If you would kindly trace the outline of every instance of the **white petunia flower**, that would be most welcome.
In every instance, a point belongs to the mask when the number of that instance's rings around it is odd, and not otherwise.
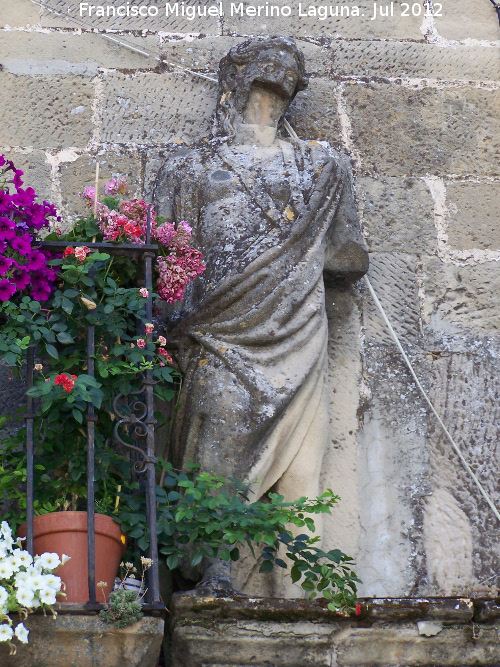
[[[61,565],[61,561],[57,553],[51,553],[47,552],[42,554],[38,560],[36,564],[40,564],[43,569],[51,570],[55,569]]]
[[[5,558],[9,552],[7,545],[4,540],[0,540],[0,558]]]
[[[64,565],[71,557],[65,554],[62,555],[61,563]]]
[[[19,550],[21,549],[13,551],[13,556],[16,556],[20,561],[22,566],[26,567],[30,566],[33,562],[33,559],[29,552],[25,550]]]
[[[9,561],[10,560],[5,559],[0,561],[0,579],[9,579],[14,573],[14,568]]]
[[[23,623],[19,623],[16,628],[15,630],[15,634],[19,641],[23,643],[28,643],[28,638],[29,630],[25,627]]]
[[[34,590],[40,589],[44,587],[44,575],[40,573],[33,573],[27,581],[26,580],[26,585]]]
[[[46,574],[48,575],[44,575],[44,586],[52,589],[58,592],[61,588],[61,578],[53,574]]]
[[[31,575],[26,571],[19,571],[15,576],[15,583],[16,587],[22,586],[26,587],[31,577]]]
[[[10,625],[5,624],[1,624],[0,627],[0,642],[10,641],[14,633],[14,632],[10,626]]]
[[[6,602],[8,597],[8,593],[6,589],[2,586],[0,586],[0,608],[4,606]]]
[[[22,587],[17,590],[16,594],[16,598],[19,603],[24,607],[33,607],[34,600],[35,600],[33,591],[28,588]]]
[[[14,573],[18,572],[21,566],[22,566],[22,562],[20,558],[14,553],[6,559],[8,563],[10,563]]]
[[[14,541],[12,537],[12,533],[9,525],[6,521],[2,521],[0,528],[0,531],[8,549],[11,549],[14,543]]]
[[[48,605],[52,605],[56,603],[56,591],[51,588],[45,588],[39,591],[39,598],[41,602]]]

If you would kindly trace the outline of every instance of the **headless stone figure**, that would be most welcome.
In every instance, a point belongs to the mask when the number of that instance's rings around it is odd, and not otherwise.
[[[230,50],[220,63],[218,99],[212,140],[173,150],[161,169],[155,187],[154,200],[159,212],[170,221],[187,221],[193,228],[193,242],[203,253],[207,269],[189,288],[181,308],[174,313],[169,338],[177,345],[177,357],[184,379],[174,430],[174,461],[178,467],[195,460],[204,470],[252,482],[256,500],[272,490],[290,500],[303,495],[316,496],[320,492],[319,476],[328,439],[327,330],[323,285],[358,280],[368,269],[368,258],[359,229],[348,161],[324,143],[282,137],[283,116],[296,93],[307,86],[303,55],[289,37],[251,39]],[[229,594],[232,583],[225,565],[211,564],[202,578],[201,593]],[[287,593],[279,583],[268,591],[274,595]],[[243,585],[248,577],[239,574]]]

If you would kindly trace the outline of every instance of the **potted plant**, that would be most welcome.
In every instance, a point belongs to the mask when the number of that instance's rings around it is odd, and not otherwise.
[[[41,404],[34,431],[36,515],[59,512],[51,517],[35,517],[35,537],[42,550],[49,523],[52,528],[61,521],[73,526],[79,521],[79,545],[86,528],[86,464],[86,417],[90,405],[95,413],[96,503],[102,514],[112,515],[118,498],[118,489],[126,487],[131,478],[131,464],[128,456],[114,444],[114,400],[117,395],[126,397],[140,390],[143,372],[152,371],[157,397],[170,398],[173,373],[164,336],[154,336],[155,325],[146,316],[147,289],[136,285],[137,264],[130,259],[92,250],[86,243],[106,242],[110,245],[145,243],[148,205],[141,199],[124,200],[128,190],[125,181],[118,179],[106,184],[106,196],[101,203],[97,202],[93,188],[86,188],[81,196],[95,212],[78,222],[69,233],[52,232],[45,239],[71,243],[57,256],[40,248],[36,235],[56,217],[55,208],[46,202],[38,205],[33,189],[22,189],[22,172],[2,156],[0,160],[0,243],[3,253],[0,263],[0,356],[18,372],[29,348],[37,347],[34,384],[26,393]],[[158,218],[153,209],[150,219],[151,234],[159,249],[156,288],[160,298],[170,303],[182,297],[187,283],[204,269],[200,253],[189,245],[190,227],[183,222],[177,227]],[[22,521],[23,500],[14,482],[25,481],[26,460],[17,450],[26,433],[22,429],[16,437],[4,440],[2,453],[3,483],[8,499],[20,501],[15,516],[9,516],[17,525]],[[100,530],[99,525],[114,520],[96,515],[97,537],[108,541],[110,532],[117,533],[111,542],[118,543],[116,569],[124,548],[124,535],[116,522]],[[95,375],[88,374],[86,329],[89,324],[94,327],[95,345],[94,355]],[[68,598],[79,602],[84,593],[68,585]],[[123,442],[133,442],[133,437],[125,432],[120,435]],[[81,546],[75,546],[72,568]],[[84,587],[86,577],[80,573],[79,578]],[[114,572],[109,584],[109,594],[114,578]]]

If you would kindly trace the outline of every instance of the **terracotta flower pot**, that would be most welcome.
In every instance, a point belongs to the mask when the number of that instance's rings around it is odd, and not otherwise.
[[[61,598],[61,602],[86,603],[89,599],[88,586],[87,539],[87,513],[82,511],[62,511],[34,517],[34,550],[36,555],[46,552],[57,553],[61,559],[63,554],[70,556],[70,560],[58,568],[57,575],[61,577],[66,587],[66,598]],[[111,517],[95,513],[95,554],[96,584],[102,581],[108,582],[104,589],[98,588],[96,594],[98,602],[103,602],[103,591],[108,601],[113,585],[119,564],[126,550],[125,537],[120,527]],[[22,537],[26,536],[26,523],[19,528],[18,535]]]

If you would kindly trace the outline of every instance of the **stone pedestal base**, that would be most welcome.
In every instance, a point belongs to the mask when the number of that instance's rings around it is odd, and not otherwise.
[[[138,622],[120,630],[102,622],[96,614],[89,615],[89,612],[64,609],[54,620],[51,615],[45,616],[38,614],[29,616],[23,623],[30,631],[28,644],[20,646],[17,641],[17,654],[9,657],[9,649],[0,643],[0,666],[5,667],[152,667],[157,667],[164,630],[164,621],[162,617],[145,617]]]
[[[361,600],[361,616],[352,618],[342,618],[328,611],[323,601],[268,599],[199,599],[177,595],[173,598],[171,622],[172,628],[171,667],[337,667],[463,667],[475,665],[500,667],[500,608],[494,601],[449,598]]]

